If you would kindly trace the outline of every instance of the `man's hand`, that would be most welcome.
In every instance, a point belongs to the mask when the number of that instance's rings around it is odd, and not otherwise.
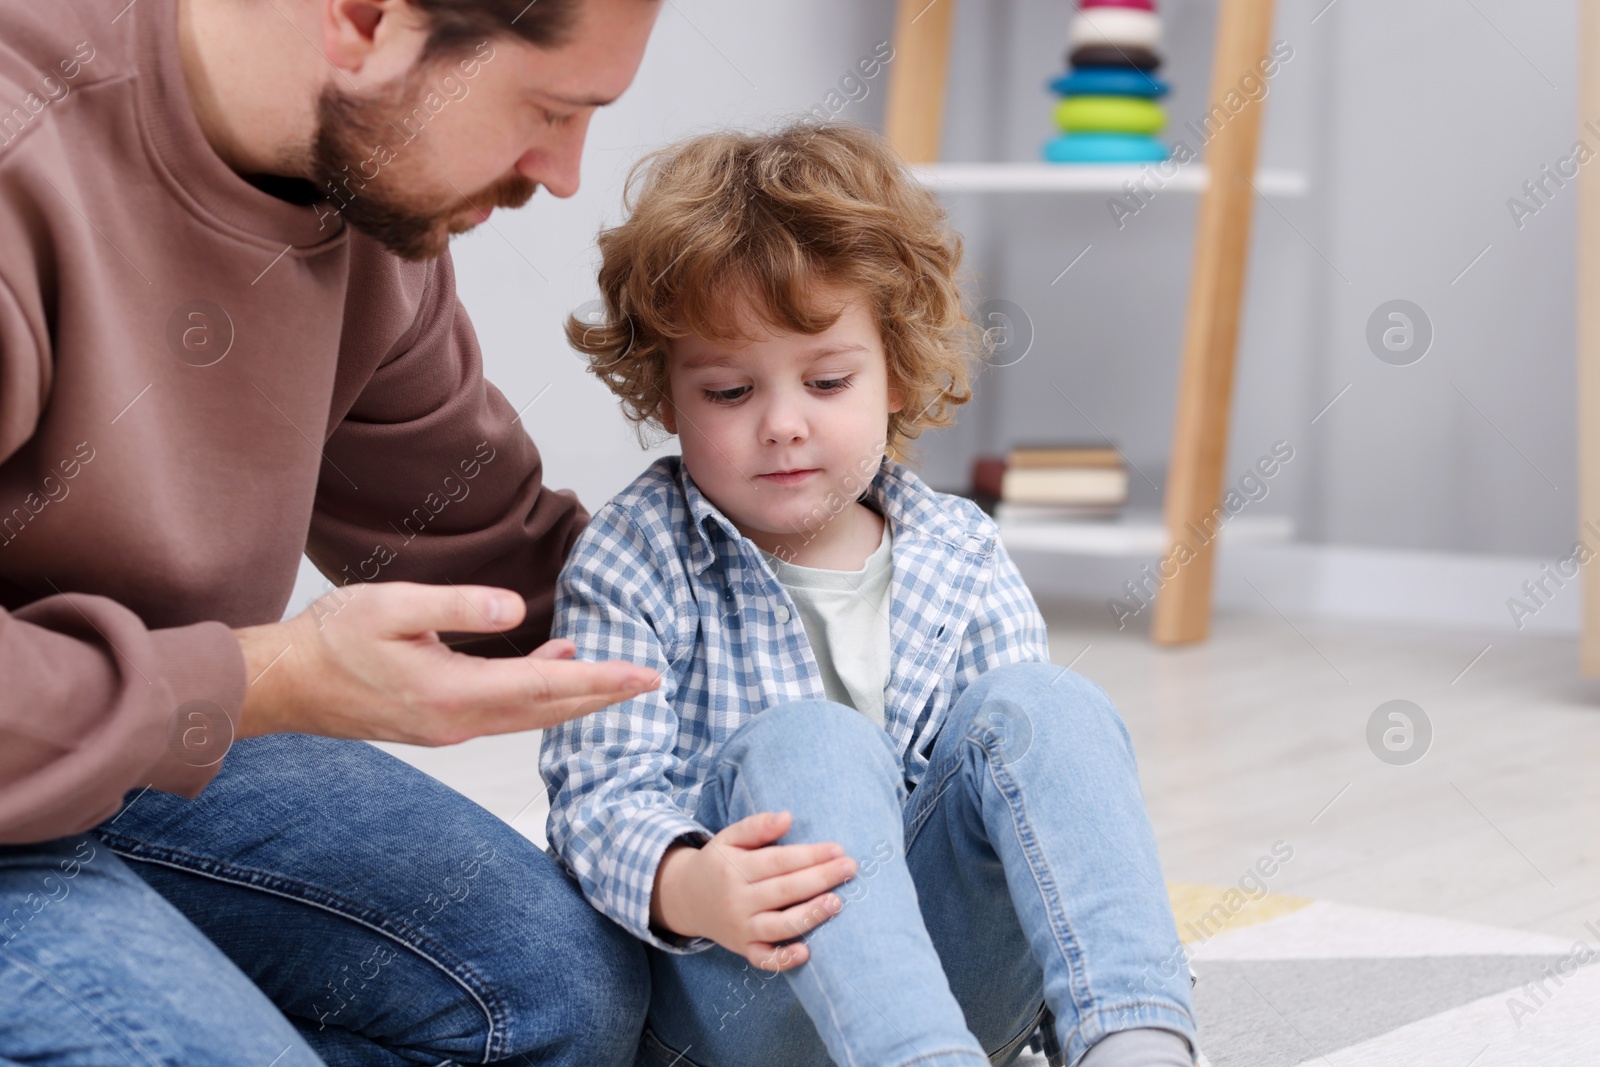
[[[658,687],[657,672],[624,662],[576,662],[571,641],[551,641],[522,658],[487,659],[454,652],[439,639],[439,632],[492,632],[514,629],[525,615],[526,603],[507,590],[481,586],[438,586],[386,581],[348,587],[326,595],[301,614],[285,622],[235,630],[245,656],[249,684],[238,736],[291,732],[437,746],[457,743],[477,736],[547,727]]]
[[[789,828],[792,818],[787,812],[752,815],[724,829],[702,847],[675,846],[668,849],[657,869],[651,905],[654,924],[684,937],[707,937],[759,968],[776,972],[799,966],[810,957],[805,943],[782,944],[802,936],[840,911],[843,901],[830,891],[853,877],[857,866],[836,843],[773,846]]]

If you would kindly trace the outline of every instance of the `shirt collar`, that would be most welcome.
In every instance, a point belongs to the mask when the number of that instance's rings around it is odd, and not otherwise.
[[[986,553],[992,547],[996,532],[992,522],[974,523],[935,492],[906,466],[884,455],[863,497],[874,504],[890,524],[892,537],[897,540],[924,536],[963,551]],[[690,540],[690,560],[697,575],[718,558],[713,532],[718,531],[734,544],[744,537],[734,524],[699,489],[679,456],[671,456],[670,461],[685,502],[694,534]]]

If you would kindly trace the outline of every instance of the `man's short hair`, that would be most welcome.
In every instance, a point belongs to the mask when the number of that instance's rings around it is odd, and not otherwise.
[[[626,185],[626,221],[600,233],[602,312],[586,321],[573,315],[566,324],[567,340],[589,360],[589,369],[617,395],[636,427],[657,426],[667,397],[669,344],[688,335],[735,342],[749,326],[735,317],[746,302],[773,329],[816,335],[837,322],[840,308],[817,299],[823,286],[864,296],[885,348],[888,384],[899,392],[904,406],[889,416],[887,444],[892,453],[926,427],[950,425],[957,407],[971,399],[970,373],[977,350],[977,332],[963,306],[958,274],[963,247],[937,197],[911,175],[901,159],[875,134],[857,126],[804,121],[770,133],[716,132],[660,150],[637,163]]]
[[[514,35],[542,48],[558,48],[567,40],[583,0],[426,0],[409,0],[429,22],[429,37],[422,56],[424,60],[448,55],[488,38]]]

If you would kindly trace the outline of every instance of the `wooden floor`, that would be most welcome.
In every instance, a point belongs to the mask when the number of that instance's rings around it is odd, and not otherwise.
[[[1208,644],[1181,650],[1155,649],[1141,634],[1117,632],[1103,606],[1048,605],[1053,658],[1098,681],[1118,702],[1134,736],[1146,794],[1169,880],[1232,884],[1280,839],[1294,848],[1294,857],[1271,882],[1273,891],[1593,939],[1582,923],[1600,923],[1600,687],[1576,677],[1576,640],[1387,629],[1252,615],[1220,616]],[[1367,745],[1367,721],[1377,706],[1397,698],[1420,705],[1433,725],[1432,745],[1418,762],[1399,767],[1382,762]]]
[[[1371,628],[1258,615],[1220,615],[1208,644],[1179,650],[1153,648],[1141,631],[1118,632],[1103,605],[1045,604],[1054,659],[1096,680],[1117,700],[1134,736],[1147,798],[1170,881],[1233,884],[1280,840],[1294,849],[1294,856],[1269,883],[1278,892],[1592,939],[1583,922],[1600,923],[1600,686],[1577,679],[1575,640]],[[545,806],[536,771],[537,734],[479,740],[448,750],[389,749],[427,769],[542,842]],[[1434,736],[1424,758],[1407,766],[1386,765],[1367,746],[1367,722],[1375,708],[1392,699],[1411,700],[1429,716]]]

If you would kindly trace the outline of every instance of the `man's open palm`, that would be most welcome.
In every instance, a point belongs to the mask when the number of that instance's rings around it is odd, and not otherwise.
[[[245,654],[250,681],[239,735],[291,732],[436,746],[457,743],[477,736],[544,728],[655,688],[660,682],[656,671],[626,663],[576,661],[571,641],[550,641],[525,657],[488,659],[455,652],[438,637],[441,632],[491,633],[516,628],[527,610],[521,598],[505,590],[482,586],[435,586],[404,582],[383,582],[347,587],[329,594],[287,622],[237,630]]]

